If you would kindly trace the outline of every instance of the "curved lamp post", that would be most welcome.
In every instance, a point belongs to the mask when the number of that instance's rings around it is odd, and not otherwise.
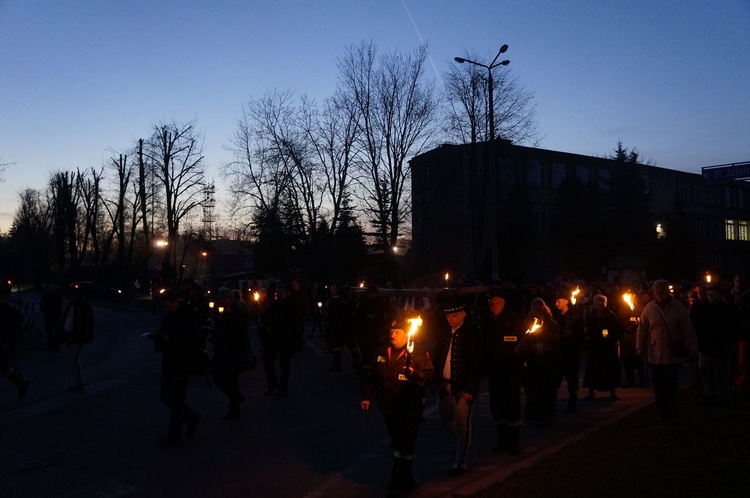
[[[489,111],[489,117],[490,139],[495,140],[494,111],[493,79],[492,70],[499,66],[507,66],[510,62],[509,60],[497,61],[500,55],[507,51],[509,45],[503,44],[492,62],[488,65],[460,57],[455,57],[454,61],[461,64],[466,63],[473,64],[484,68],[488,70],[488,89]]]

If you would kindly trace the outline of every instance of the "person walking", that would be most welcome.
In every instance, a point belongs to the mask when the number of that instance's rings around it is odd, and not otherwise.
[[[560,327],[561,359],[562,376],[565,381],[568,394],[568,402],[562,413],[576,413],[580,381],[579,380],[581,361],[581,349],[584,337],[583,319],[577,307],[570,303],[570,294],[562,291],[556,295],[553,317]]]
[[[562,381],[559,326],[553,318],[551,311],[542,298],[534,298],[531,304],[527,324],[526,332],[516,348],[516,352],[527,364],[526,397],[525,416],[534,422],[537,427],[547,427],[554,419],[557,392]]]
[[[695,358],[698,353],[697,342],[692,324],[686,308],[682,303],[670,295],[668,280],[659,279],[652,284],[653,299],[643,308],[637,332],[637,353],[649,363],[652,372],[654,395],[660,421],[678,418],[678,391],[679,385],[678,374],[680,366],[686,358]]]
[[[481,340],[467,316],[464,303],[455,297],[443,299],[443,310],[447,324],[440,332],[436,342],[434,358],[435,378],[439,381],[440,419],[443,426],[452,431],[456,442],[455,456],[450,473],[451,477],[463,475],[467,470],[467,458],[472,436],[471,414],[474,401],[477,394],[481,378]]]
[[[702,400],[703,405],[725,405],[729,391],[730,356],[732,341],[737,329],[737,318],[731,307],[723,301],[717,289],[713,287],[707,290],[707,302],[701,305],[701,312],[698,320],[694,319],[692,307],[690,313],[695,330],[698,346],[698,366],[704,390]]]
[[[12,353],[14,344],[21,334],[22,328],[22,318],[21,314],[10,302],[11,286],[4,283],[0,285],[0,373],[18,388],[18,398],[22,399],[27,393],[29,385],[29,381],[24,378],[15,366],[12,360]]]
[[[270,394],[287,395],[290,372],[291,357],[295,351],[295,345],[297,328],[295,320],[294,307],[287,288],[283,283],[278,283],[275,290],[275,299],[271,301],[264,316],[264,322],[268,328],[269,340],[266,345],[270,348],[269,354],[264,353],[264,367],[266,371],[268,382],[268,388],[263,394]],[[279,361],[280,379],[277,375],[274,364],[274,359],[278,353]]]
[[[240,405],[244,400],[239,388],[239,376],[243,354],[246,352],[247,323],[247,316],[240,305],[233,305],[232,289],[221,287],[216,294],[216,301],[214,309],[213,325],[210,338],[214,343],[214,352],[211,362],[210,370],[215,384],[227,397],[229,402],[229,409],[222,419],[235,419],[240,417]]]
[[[595,391],[609,391],[611,400],[617,400],[616,390],[621,384],[620,363],[618,353],[618,343],[622,336],[622,329],[619,319],[612,310],[607,307],[607,297],[602,294],[597,294],[592,298],[593,306],[593,312],[588,314],[585,320],[585,332],[589,350],[586,368],[584,375],[583,386],[588,388],[588,393],[585,399],[591,401],[596,399]]]
[[[68,288],[67,297],[68,301],[61,318],[61,327],[69,353],[69,362],[74,383],[66,389],[70,392],[79,392],[83,390],[84,384],[80,357],[83,346],[93,341],[95,324],[93,310],[91,306],[82,294],[81,290],[75,284]]]
[[[384,345],[378,349],[371,362],[371,367],[363,377],[361,383],[362,400],[360,406],[365,411],[369,410],[374,392],[391,440],[391,447],[394,456],[392,473],[388,487],[388,496],[399,496],[414,489],[415,485],[412,471],[414,454],[423,412],[423,399],[427,389],[434,377],[434,368],[430,357],[426,350],[419,345],[414,344],[411,353],[408,347],[408,331],[411,325],[405,316],[397,316],[390,322],[390,345]]]
[[[169,288],[159,296],[164,314],[156,332],[148,335],[154,342],[156,351],[161,353],[162,359],[160,378],[160,399],[168,408],[170,413],[167,437],[158,444],[162,449],[181,444],[184,424],[186,426],[185,437],[192,437],[201,418],[200,414],[195,411],[186,404],[186,392],[190,374],[190,361],[194,353],[203,349],[205,342],[199,324],[189,306],[180,303],[178,294]]]
[[[513,456],[520,452],[519,443],[519,435],[522,423],[521,387],[522,383],[523,363],[519,358],[515,350],[523,336],[522,319],[506,308],[506,301],[500,293],[492,293],[488,299],[489,313],[481,323],[481,330],[484,343],[484,361],[485,371],[488,377],[490,410],[497,432],[497,443],[492,447],[494,451],[506,451]]]

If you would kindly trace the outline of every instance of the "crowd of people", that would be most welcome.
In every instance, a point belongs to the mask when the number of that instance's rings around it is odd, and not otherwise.
[[[331,357],[330,372],[342,372],[345,355],[351,358],[351,370],[360,377],[361,408],[367,411],[376,399],[392,442],[394,461],[388,494],[398,496],[414,488],[412,465],[428,387],[434,386],[438,394],[440,420],[456,441],[450,476],[465,474],[472,440],[472,410],[483,379],[487,379],[491,415],[498,432],[494,450],[516,456],[521,450],[521,429],[524,422],[543,428],[555,423],[558,391],[564,385],[568,400],[562,412],[571,417],[578,411],[579,398],[587,402],[617,402],[619,390],[652,384],[659,420],[677,418],[678,368],[689,364],[696,396],[702,404],[725,404],[731,395],[750,395],[750,293],[742,276],[737,275],[730,290],[702,284],[687,287],[673,286],[664,279],[637,286],[603,285],[560,281],[556,285],[530,286],[521,291],[509,285],[419,293],[314,283],[308,289],[301,280],[253,282],[244,290],[221,287],[209,297],[199,285],[188,282],[179,289],[165,291],[158,297],[164,314],[157,330],[149,336],[162,356],[160,396],[170,413],[166,438],[159,444],[166,449],[195,433],[202,416],[185,404],[190,375],[208,375],[227,400],[226,420],[239,418],[243,399],[238,374],[255,366],[248,335],[256,331],[266,383],[265,396],[286,396],[290,391],[294,355],[304,347],[305,339],[324,338]],[[85,387],[79,358],[83,347],[93,339],[94,322],[92,309],[74,288],[67,291],[67,304],[57,296],[42,299],[49,350],[67,345],[73,379],[70,391],[80,391]],[[4,288],[0,289],[0,329],[3,341],[2,374],[16,385],[22,398],[30,385],[13,368],[6,350],[16,316]],[[424,324],[416,335],[410,320],[418,315]]]

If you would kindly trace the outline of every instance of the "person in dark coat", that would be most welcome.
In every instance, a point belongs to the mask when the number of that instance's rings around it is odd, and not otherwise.
[[[387,306],[379,294],[378,286],[372,285],[367,288],[365,293],[357,299],[355,309],[355,338],[359,347],[361,359],[371,358],[377,348],[386,342],[384,332],[387,328],[389,315]],[[369,363],[364,362],[362,366],[364,371],[370,367]],[[358,372],[363,374],[367,372]]]
[[[291,357],[295,351],[296,345],[296,325],[294,311],[294,307],[287,288],[283,283],[279,283],[275,290],[275,299],[270,302],[263,319],[268,328],[269,340],[266,345],[271,349],[267,355],[265,350],[263,359],[268,381],[268,388],[263,394],[276,394],[283,395],[287,394],[290,371]],[[278,353],[280,368],[280,380],[277,375],[274,364],[274,359]]]
[[[521,418],[522,409],[521,394],[523,364],[516,352],[516,347],[523,336],[522,322],[521,318],[506,308],[504,296],[494,292],[488,299],[489,312],[481,322],[481,330],[484,343],[484,359],[485,371],[488,377],[490,410],[498,433],[497,443],[493,447],[494,451],[506,451],[513,456],[519,454],[519,434],[522,423]]]
[[[433,364],[427,351],[419,345],[415,345],[413,339],[410,344],[408,335],[411,325],[405,316],[395,317],[390,326],[390,345],[384,345],[378,349],[361,383],[361,408],[368,411],[374,392],[377,397],[377,403],[384,418],[391,441],[391,447],[394,453],[393,469],[388,489],[388,496],[397,496],[401,493],[411,491],[415,486],[412,471],[412,462],[422,418],[423,402],[427,386],[432,382],[434,375]]]
[[[589,401],[596,399],[594,391],[609,391],[611,400],[617,400],[616,390],[621,384],[621,376],[618,352],[618,342],[622,336],[622,328],[618,317],[607,306],[607,297],[602,294],[598,294],[593,297],[593,312],[587,315],[585,322],[586,340],[588,341],[589,351],[583,385],[588,388],[588,395],[584,398]]]
[[[571,303],[570,297],[572,293],[561,291],[556,295],[554,317],[560,328],[561,356],[562,375],[566,383],[568,398],[567,406],[563,409],[563,413],[573,413],[577,411],[577,403],[579,387],[579,377],[581,361],[581,349],[583,342],[584,334],[583,319],[579,308]]]
[[[192,353],[203,348],[203,337],[197,320],[189,307],[181,304],[175,291],[167,290],[160,295],[161,307],[165,311],[156,333],[147,335],[155,342],[156,351],[161,353],[162,359],[160,383],[160,399],[169,409],[170,413],[167,437],[158,444],[162,449],[181,444],[183,425],[186,425],[185,436],[192,437],[202,416],[186,404],[186,389],[191,374],[189,364]]]
[[[233,305],[232,290],[223,286],[217,291],[211,339],[214,343],[214,352],[211,362],[210,370],[215,384],[227,397],[229,401],[229,408],[223,419],[237,419],[240,415],[240,405],[244,400],[239,387],[239,374],[241,370],[242,358],[246,351],[247,321],[247,316],[238,305]]]
[[[29,385],[29,381],[24,378],[12,362],[11,354],[15,343],[21,333],[22,327],[22,318],[21,313],[14,307],[10,303],[11,286],[4,283],[0,285],[0,374],[2,375],[17,387],[19,399],[23,398],[27,393]]]
[[[355,304],[352,299],[350,286],[334,287],[329,306],[329,321],[326,333],[326,340],[333,357],[333,362],[329,370],[335,372],[341,371],[342,353],[345,344],[352,355],[352,368],[362,372],[362,361],[361,352],[356,342],[354,333],[355,325]]]
[[[453,432],[456,440],[456,452],[450,473],[451,477],[463,475],[467,470],[467,457],[471,442],[471,416],[474,400],[478,392],[481,377],[482,355],[481,348],[482,342],[479,334],[467,316],[464,303],[456,297],[443,298],[443,311],[447,322],[440,332],[437,338],[434,357],[435,377],[439,382],[440,418],[442,425]]]
[[[554,418],[557,392],[562,380],[559,326],[553,318],[551,311],[542,298],[535,298],[531,304],[527,324],[526,333],[517,346],[516,351],[527,364],[526,396],[525,417],[530,419],[539,427],[547,427]]]
[[[702,403],[708,405],[713,403],[721,405],[725,403],[729,392],[730,357],[732,341],[737,329],[737,318],[730,305],[723,301],[717,289],[711,287],[707,293],[708,301],[690,309],[690,318],[696,317],[693,323],[698,345],[698,364],[704,390]]]
[[[84,386],[80,357],[83,345],[93,341],[94,333],[94,316],[92,307],[86,300],[77,286],[73,285],[68,290],[68,301],[61,318],[61,327],[69,352],[70,366],[73,377],[74,383],[66,389],[70,392],[80,392]]]

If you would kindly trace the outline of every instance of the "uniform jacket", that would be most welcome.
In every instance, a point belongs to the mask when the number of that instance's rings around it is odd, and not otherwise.
[[[516,352],[516,347],[524,336],[522,319],[506,309],[499,316],[493,317],[490,313],[482,322],[481,329],[483,338],[484,364],[484,373],[488,375],[501,375],[505,373],[519,371],[522,367],[522,361]]]
[[[413,409],[421,411],[425,390],[434,378],[433,364],[429,355],[423,348],[415,345],[409,364],[412,369],[411,374],[407,370],[407,358],[408,354],[405,348],[396,349],[391,346],[386,346],[379,348],[373,360],[372,366],[363,379],[361,386],[362,399],[371,400],[374,391],[377,395],[377,402],[382,412],[387,415]]]
[[[647,351],[647,361],[652,364],[659,365],[679,364],[685,359],[674,355],[670,342],[682,342],[691,358],[697,356],[698,352],[696,336],[687,310],[681,302],[676,299],[672,299],[662,307],[654,299],[644,307],[637,331],[637,351],[642,354]]]
[[[434,366],[435,370],[435,378],[445,381],[442,376],[449,348],[452,341],[451,358],[451,377],[450,382],[452,392],[457,393],[463,392],[473,395],[477,394],[481,378],[482,363],[481,340],[479,333],[470,325],[470,317],[467,316],[462,326],[452,333],[450,327],[446,326],[436,341]]]

